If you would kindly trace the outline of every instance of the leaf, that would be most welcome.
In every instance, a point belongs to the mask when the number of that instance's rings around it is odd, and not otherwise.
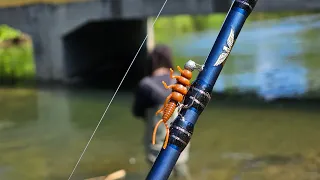
[[[220,55],[218,59],[214,65],[214,66],[218,66],[223,62],[224,62],[228,55],[229,54],[224,52],[221,54]]]

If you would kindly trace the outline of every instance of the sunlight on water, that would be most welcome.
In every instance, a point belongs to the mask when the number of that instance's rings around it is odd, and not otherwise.
[[[320,63],[316,60],[320,54],[320,44],[318,43],[320,39],[320,15],[309,15],[266,21],[256,22],[245,25],[239,36],[228,61],[222,72],[221,76],[219,77],[214,89],[216,91],[223,91],[229,88],[236,89],[241,92],[244,91],[254,91],[259,95],[267,99],[272,99],[280,97],[299,97],[320,89],[319,80],[315,74],[319,74]],[[201,63],[200,56],[203,63],[211,48],[217,36],[218,31],[209,30],[201,32],[188,34],[180,38],[174,39],[174,46],[177,50],[177,56],[186,57],[196,57],[197,62]]]

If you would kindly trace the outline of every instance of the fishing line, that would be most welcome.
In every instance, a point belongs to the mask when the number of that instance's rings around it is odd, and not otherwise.
[[[70,180],[76,169],[83,156],[87,149],[91,141],[102,121],[111,104],[121,86],[126,76],[135,60],[141,49],[148,37],[148,32],[141,44],[139,48],[132,61],[122,79],[115,92],[105,110],[93,133],[90,138],[84,149],[77,162],[68,179],[69,180]],[[156,22],[166,4],[168,0],[165,0],[165,1],[162,6],[154,21],[152,25],[152,29],[154,26],[154,25]]]

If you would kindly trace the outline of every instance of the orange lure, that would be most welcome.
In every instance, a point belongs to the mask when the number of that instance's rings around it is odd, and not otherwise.
[[[178,65],[177,68],[181,74],[180,76],[173,76],[173,71],[174,70],[170,69],[170,78],[173,79],[175,78],[177,81],[177,83],[169,86],[163,81],[162,82],[165,88],[168,89],[172,89],[172,93],[167,97],[164,104],[162,108],[157,111],[156,114],[163,113],[162,118],[163,119],[159,120],[154,129],[153,134],[152,143],[155,144],[156,134],[157,129],[159,125],[163,122],[166,128],[166,134],[165,141],[163,146],[164,150],[167,146],[169,138],[169,128],[167,124],[167,122],[170,118],[174,112],[179,103],[181,103],[183,100],[188,91],[188,87],[191,85],[190,80],[192,77],[192,71],[188,69],[181,69]]]

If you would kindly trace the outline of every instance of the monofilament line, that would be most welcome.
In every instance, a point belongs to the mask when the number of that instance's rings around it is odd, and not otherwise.
[[[122,79],[115,92],[105,110],[101,118],[91,136],[82,153],[79,158],[79,159],[76,164],[69,177],[68,180],[70,180],[76,169],[83,156],[87,149],[91,141],[102,121],[111,104],[121,86],[131,67],[136,59],[136,58],[144,44],[148,37],[148,32],[147,34],[140,46],[132,61]],[[154,25],[156,22],[166,4],[168,0],[165,0],[165,1],[162,6],[154,21],[152,25],[152,29],[154,26]]]

